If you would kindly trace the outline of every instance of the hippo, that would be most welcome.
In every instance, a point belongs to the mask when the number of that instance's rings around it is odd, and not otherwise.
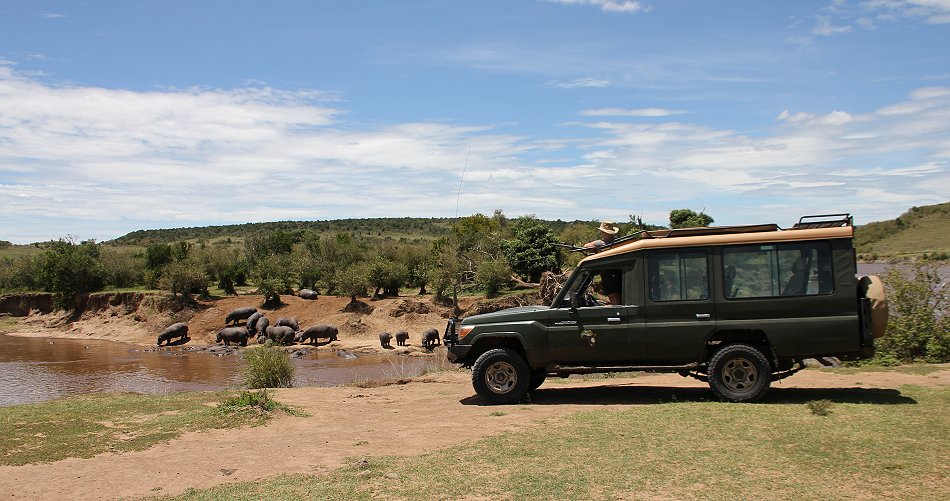
[[[391,349],[391,341],[393,337],[392,333],[387,332],[383,332],[379,334],[379,338],[381,346],[386,349]]]
[[[188,325],[185,323],[174,323],[163,330],[157,338],[157,346],[161,346],[162,342],[164,341],[170,344],[173,338],[186,339],[188,332]]]
[[[256,322],[264,315],[261,313],[256,311],[247,319],[246,323],[252,338],[256,332]]]
[[[310,289],[300,289],[297,294],[301,299],[315,300],[319,297],[317,293]]]
[[[308,327],[301,332],[300,341],[301,343],[306,342],[309,340],[316,344],[318,338],[327,338],[331,341],[337,341],[338,330],[336,327],[329,325],[321,324]]]
[[[281,317],[276,321],[275,326],[284,326],[291,327],[295,331],[299,331],[299,325],[296,317],[289,318]]]
[[[425,331],[421,336],[422,342],[423,347],[428,350],[432,350],[435,346],[441,344],[439,334],[437,329],[432,328]]]
[[[218,332],[215,343],[223,341],[226,346],[230,346],[230,342],[238,343],[242,346],[246,346],[249,335],[249,331],[246,326],[239,327],[230,327],[222,329]]]
[[[407,331],[402,330],[395,332],[395,336],[398,346],[406,346],[406,340],[410,337]]]
[[[257,309],[253,307],[242,307],[233,310],[227,314],[225,321],[225,325],[236,325],[241,320],[245,320],[257,312]]]
[[[292,344],[295,339],[295,332],[293,328],[286,326],[271,326],[266,329],[266,336],[270,339],[279,344]]]
[[[269,319],[263,316],[257,320],[255,327],[257,336],[263,339],[265,338],[266,330],[270,323]]]

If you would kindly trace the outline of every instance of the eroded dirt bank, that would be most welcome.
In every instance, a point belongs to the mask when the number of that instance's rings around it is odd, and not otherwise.
[[[189,326],[189,345],[213,345],[217,332],[225,326],[225,317],[232,309],[249,306],[256,307],[273,323],[280,317],[297,318],[301,328],[316,324],[336,325],[340,333],[338,341],[320,347],[334,350],[343,349],[365,352],[385,352],[379,345],[378,333],[405,330],[410,333],[409,346],[395,348],[392,352],[408,354],[423,354],[419,335],[428,328],[435,328],[442,332],[450,312],[449,307],[435,303],[431,296],[390,298],[366,301],[362,312],[345,311],[349,298],[322,296],[315,301],[287,295],[281,297],[283,304],[277,309],[267,310],[259,307],[263,298],[259,295],[245,295],[214,300],[185,303],[164,297],[139,293],[97,293],[80,298],[75,312],[57,311],[52,308],[49,295],[40,294],[2,297],[0,313],[6,313],[18,319],[16,325],[8,330],[7,334],[25,336],[100,339],[144,345],[154,345],[158,333],[174,322],[186,322]],[[469,306],[475,299],[467,299],[462,307]]]
[[[191,433],[145,451],[122,454],[104,454],[88,459],[69,459],[49,464],[0,468],[0,489],[7,499],[108,499],[177,494],[189,488],[206,488],[225,483],[257,480],[284,473],[322,473],[344,465],[347,458],[384,455],[414,455],[483,437],[550,423],[576,411],[602,407],[618,410],[665,401],[709,400],[710,394],[706,384],[674,375],[654,375],[593,381],[548,382],[532,395],[531,404],[504,406],[505,415],[491,415],[498,407],[485,407],[473,394],[468,373],[446,372],[420,378],[408,384],[369,388],[346,387],[285,389],[277,392],[277,400],[305,410],[312,417],[283,416],[261,427]],[[881,372],[841,374],[809,369],[774,385],[768,400],[794,403],[823,398],[846,401],[867,398],[889,404],[906,400],[897,389],[906,384],[930,387],[950,385],[950,364],[928,375]]]

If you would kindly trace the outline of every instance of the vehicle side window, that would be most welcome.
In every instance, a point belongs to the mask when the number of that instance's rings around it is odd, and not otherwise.
[[[728,298],[751,298],[829,294],[834,290],[831,250],[829,242],[778,244],[728,247],[723,249],[723,293]]]
[[[671,252],[652,254],[649,259],[649,270],[648,274],[649,294],[651,301],[704,300],[709,298],[708,271],[706,252],[688,251],[683,252]]]

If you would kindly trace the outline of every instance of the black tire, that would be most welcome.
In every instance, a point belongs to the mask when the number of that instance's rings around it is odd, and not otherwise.
[[[736,402],[754,402],[760,400],[765,394],[770,386],[772,367],[761,351],[753,346],[745,344],[732,344],[724,347],[713,356],[709,363],[709,385],[715,395],[721,400]]]
[[[509,349],[501,348],[487,351],[480,356],[473,365],[472,374],[473,386],[477,394],[483,398],[489,405],[518,403],[526,396],[529,387],[531,372],[525,360],[516,352]]]
[[[532,372],[530,379],[530,383],[528,389],[529,392],[535,390],[541,386],[545,381],[547,376],[545,372]]]

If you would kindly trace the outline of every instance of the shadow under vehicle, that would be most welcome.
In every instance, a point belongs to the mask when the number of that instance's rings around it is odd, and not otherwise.
[[[449,321],[445,335],[449,361],[472,368],[475,392],[490,404],[517,403],[551,376],[628,371],[672,372],[706,381],[717,398],[737,402],[757,401],[765,395],[772,381],[788,377],[804,367],[804,359],[830,357],[853,361],[874,355],[874,338],[884,334],[888,312],[881,282],[876,276],[857,278],[853,221],[849,213],[804,217],[787,230],[773,224],[641,231],[583,258],[550,306],[526,306]]]

